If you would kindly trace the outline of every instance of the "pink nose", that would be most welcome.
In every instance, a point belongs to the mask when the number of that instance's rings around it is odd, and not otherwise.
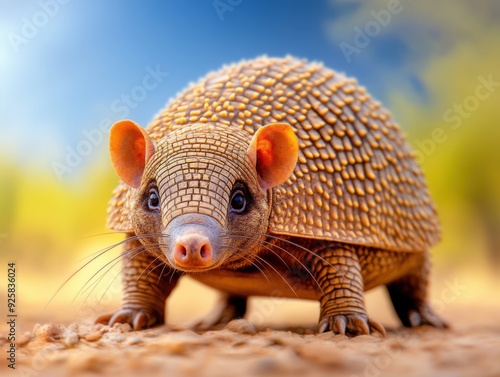
[[[187,268],[202,268],[211,267],[213,260],[213,256],[212,249],[209,238],[205,236],[197,234],[186,235],[179,238],[175,244],[174,248],[173,259],[179,266]]]

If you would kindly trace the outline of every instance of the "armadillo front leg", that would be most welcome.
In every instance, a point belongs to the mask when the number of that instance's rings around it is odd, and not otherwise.
[[[135,239],[126,242],[122,255],[124,267],[122,273],[122,280],[124,293],[121,306],[115,313],[100,316],[95,323],[103,323],[111,326],[116,323],[129,323],[135,331],[164,323],[165,301],[176,285],[179,277],[177,273],[168,269],[163,262],[144,249],[143,245]],[[128,237],[134,237],[130,233]]]
[[[354,250],[348,250],[341,247],[328,247],[317,252],[312,264],[312,271],[321,289],[320,310],[320,318],[317,332],[333,331],[334,333],[354,335],[367,334],[371,331],[376,330],[385,335],[385,331],[382,325],[368,318],[364,302],[364,285],[360,266],[357,255]]]

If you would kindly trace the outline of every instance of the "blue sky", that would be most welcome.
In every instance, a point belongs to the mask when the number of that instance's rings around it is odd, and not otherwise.
[[[146,125],[168,100],[191,82],[224,64],[265,54],[276,56],[290,54],[324,62],[327,66],[354,76],[379,99],[385,102],[395,82],[421,101],[426,102],[426,88],[407,64],[435,53],[434,42],[441,39],[438,30],[406,16],[404,25],[398,22],[398,14],[393,14],[391,23],[380,31],[359,54],[353,54],[348,62],[339,45],[343,41],[353,44],[354,27],[364,27],[373,17],[365,6],[361,20],[356,15],[362,7],[360,1],[240,0],[219,0],[230,8],[220,16],[212,0],[124,1],[68,0],[12,1],[0,0],[0,150],[4,158],[50,166],[50,162],[65,155],[67,146],[75,146],[82,137],[82,131],[96,128],[103,119],[119,120],[119,115],[112,110],[112,104],[141,83],[149,67],[169,73],[166,78],[129,112],[128,117]],[[408,44],[408,34],[420,35],[421,44],[416,46]],[[373,2],[373,10],[378,11],[387,8],[386,1]],[[27,34],[26,23],[37,23],[41,26]],[[413,6],[406,0],[401,0],[401,8]],[[25,38],[21,44],[18,37]]]

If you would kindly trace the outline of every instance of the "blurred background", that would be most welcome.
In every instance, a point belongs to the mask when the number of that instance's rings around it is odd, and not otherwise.
[[[489,322],[500,306],[498,270],[500,266],[500,110],[500,2],[493,0],[476,2],[465,0],[428,1],[282,0],[253,0],[145,1],[141,2],[56,0],[16,1],[0,0],[0,290],[0,301],[5,303],[7,261],[17,262],[19,325],[28,329],[34,322],[87,320],[120,304],[119,266],[112,261],[119,253],[117,247],[89,264],[63,286],[64,282],[95,253],[123,239],[119,234],[108,234],[105,225],[107,203],[118,180],[111,167],[107,150],[108,128],[115,121],[128,117],[145,126],[162,107],[188,84],[225,64],[262,55],[279,56],[290,55],[324,62],[326,66],[353,76],[393,114],[417,152],[442,221],[443,240],[433,251],[432,303],[438,312],[458,323]],[[316,324],[318,303],[253,300],[250,320],[265,324]],[[215,293],[194,283],[183,282],[168,307],[171,323],[183,324],[202,316],[211,306]],[[398,324],[382,288],[368,295],[369,311],[386,325]]]

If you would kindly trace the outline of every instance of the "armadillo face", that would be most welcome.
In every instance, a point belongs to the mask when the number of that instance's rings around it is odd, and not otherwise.
[[[236,267],[248,263],[258,247],[258,243],[267,229],[270,210],[266,191],[260,188],[256,171],[247,154],[251,138],[247,132],[214,125],[196,124],[178,130],[157,141],[154,154],[146,165],[140,186],[136,193],[132,219],[136,234],[155,234],[159,236],[143,238],[143,243],[160,247],[149,247],[151,252],[161,250],[163,255],[156,255],[176,269],[189,272],[212,269],[222,265]]]

